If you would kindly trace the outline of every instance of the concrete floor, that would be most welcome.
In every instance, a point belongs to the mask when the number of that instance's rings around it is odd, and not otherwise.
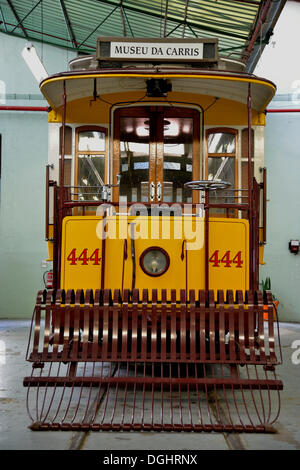
[[[281,413],[274,427],[277,433],[267,434],[185,433],[125,432],[120,433],[104,432],[88,433],[63,431],[55,432],[32,431],[27,427],[30,423],[26,408],[26,390],[22,384],[23,377],[31,374],[31,364],[25,362],[25,358],[30,322],[17,320],[0,320],[0,450],[55,450],[81,449],[88,450],[186,450],[219,450],[238,449],[261,450],[300,450],[300,444],[300,395],[299,391],[300,379],[300,365],[293,364],[291,359],[296,350],[291,347],[294,341],[299,341],[298,350],[300,346],[300,324],[280,323],[283,364],[277,368],[278,376],[284,383],[284,389],[281,393],[282,401]],[[299,359],[300,354],[296,355]]]

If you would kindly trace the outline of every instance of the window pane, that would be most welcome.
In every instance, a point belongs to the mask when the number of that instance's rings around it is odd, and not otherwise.
[[[149,158],[149,118],[145,117],[120,117],[120,172],[121,176],[120,185],[120,200],[131,202],[148,202]]]
[[[77,183],[79,187],[78,190],[78,200],[100,200],[101,187],[104,183],[105,175],[104,177],[105,167],[105,157],[102,155],[82,155],[78,154],[78,181]]]
[[[229,133],[212,133],[208,135],[208,153],[234,153],[235,151],[235,134]]]
[[[208,180],[220,180],[225,181],[231,183],[231,186],[227,189],[235,189],[235,157],[209,157],[208,160]],[[226,190],[219,190],[217,191],[210,191],[210,203],[235,203],[234,192]],[[213,209],[214,214],[225,214],[226,210],[224,209]]]
[[[79,138],[78,147],[79,151],[105,151],[105,135],[103,132],[95,131],[84,131],[79,133]]]
[[[164,120],[164,154],[163,177],[163,202],[192,202],[192,191],[184,188],[184,183],[192,180],[193,134],[193,118],[171,118],[169,117]]]
[[[208,180],[220,180],[232,183],[231,184],[231,188],[234,189],[235,187],[235,157],[208,157]]]

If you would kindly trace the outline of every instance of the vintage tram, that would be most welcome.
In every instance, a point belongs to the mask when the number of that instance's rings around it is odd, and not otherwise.
[[[46,172],[46,236],[52,268],[47,279],[47,289],[38,292],[26,358],[33,364],[32,375],[23,380],[28,389],[27,404],[33,429],[223,431],[266,431],[279,415],[281,381],[276,378],[275,367],[279,361],[274,338],[277,331],[271,292],[259,291],[259,264],[263,263],[263,251],[266,240],[266,170],[264,164],[265,109],[275,93],[275,85],[269,81],[244,72],[242,63],[218,58],[216,39],[140,39],[98,38],[96,56],[81,56],[71,61],[69,71],[48,77],[39,86],[49,105],[49,159]]]

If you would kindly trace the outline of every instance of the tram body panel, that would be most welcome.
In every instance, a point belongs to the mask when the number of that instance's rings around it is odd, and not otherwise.
[[[105,101],[94,101],[92,96],[72,101],[68,103],[68,107],[66,115],[66,122],[69,124],[104,124],[108,125],[109,119],[110,103],[116,103],[114,109],[126,102],[133,105],[137,105],[141,97],[141,92],[130,92],[126,93],[105,94],[101,95]],[[219,98],[216,106],[207,110],[205,117],[205,125],[230,125],[242,125],[247,126],[247,107],[245,104],[223,98]],[[201,106],[204,110],[210,106],[215,99],[214,95],[207,94],[207,95],[183,92],[170,92],[167,100],[179,106],[189,106],[193,107],[193,105]],[[62,109],[59,105],[57,108],[50,110],[48,117],[49,123],[62,123]],[[265,125],[265,114],[253,109],[252,116],[252,125]],[[159,104],[169,106],[166,100],[159,98],[152,100],[148,98],[146,104]],[[142,101],[139,103],[144,106],[145,102]]]
[[[102,217],[92,216],[81,217],[73,216],[64,218],[62,236],[61,288],[66,290],[71,289],[97,289],[101,285],[106,289],[132,289],[132,285],[141,291],[146,285],[149,290],[164,288],[169,294],[172,288],[179,294],[181,289],[204,289],[205,285],[204,268],[205,264],[204,227],[204,219],[189,217],[152,217],[151,219],[141,216],[136,217],[108,216],[104,222]],[[249,225],[246,219],[226,219],[216,218],[210,219],[209,254],[209,284],[216,294],[219,289],[231,289],[245,291],[249,288],[248,268],[249,260]],[[158,247],[167,253],[169,265],[165,273],[158,275],[148,275],[142,268],[142,255],[146,251]],[[101,268],[105,256],[105,272]],[[135,280],[133,284],[133,272],[135,268]],[[134,224],[134,233],[130,230]],[[131,254],[134,249],[134,260]]]

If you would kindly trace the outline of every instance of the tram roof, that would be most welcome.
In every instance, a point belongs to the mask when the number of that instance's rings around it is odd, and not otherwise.
[[[246,63],[246,70],[252,72],[263,49],[268,42],[286,0],[217,0],[138,0],[58,0],[8,0],[0,3],[0,31],[29,40],[38,41],[70,49],[83,54],[94,54],[96,47],[97,36],[112,36],[133,38],[140,37],[201,38],[214,37],[218,39],[220,56],[229,57]]]
[[[82,98],[92,97],[96,85],[97,95],[103,95],[124,92],[141,91],[141,100],[146,94],[146,79],[151,78],[165,78],[170,80],[172,84],[172,91],[194,93],[233,100],[246,104],[247,102],[249,84],[251,84],[252,107],[260,113],[264,110],[275,94],[276,86],[270,81],[251,74],[222,72],[209,70],[203,71],[193,69],[189,70],[156,70],[151,71],[147,70],[106,70],[75,72],[67,72],[55,75],[44,80],[41,84],[41,91],[53,109],[62,106],[63,85],[65,81],[67,103]]]

